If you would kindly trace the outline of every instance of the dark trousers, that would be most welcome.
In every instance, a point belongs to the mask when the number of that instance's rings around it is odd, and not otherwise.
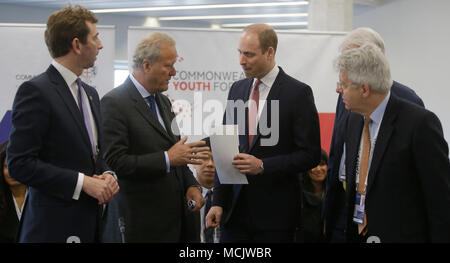
[[[245,186],[242,190],[235,208],[227,224],[221,226],[220,242],[223,243],[290,243],[294,242],[295,236],[295,229],[289,230],[271,230],[255,227],[255,220],[257,220],[250,212],[246,190]]]

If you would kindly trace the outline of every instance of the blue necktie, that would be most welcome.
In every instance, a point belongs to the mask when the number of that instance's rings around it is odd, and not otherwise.
[[[145,98],[145,99],[148,105],[152,111],[155,117],[158,118],[157,112],[156,110],[156,106],[155,95],[151,95]]]

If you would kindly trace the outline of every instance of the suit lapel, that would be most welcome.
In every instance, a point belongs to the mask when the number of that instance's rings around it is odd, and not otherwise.
[[[374,183],[376,175],[384,155],[386,149],[389,143],[392,133],[394,129],[394,122],[397,116],[395,108],[395,98],[393,98],[391,93],[391,98],[390,98],[385,111],[379,131],[376,141],[372,159],[368,176],[367,195]]]
[[[54,86],[57,92],[60,96],[70,112],[82,134],[83,140],[91,150],[91,145],[89,137],[79,109],[71,92],[65,81],[58,71],[51,64],[47,71],[49,78]]]
[[[170,114],[172,113],[172,109],[169,107],[171,106],[164,103],[164,98],[162,94],[158,93],[155,98],[162,118],[168,134],[173,138],[174,142],[178,141],[180,132],[179,132],[178,127],[176,124],[173,128],[177,130],[173,131],[172,130],[172,121],[176,121],[175,116],[171,117]],[[179,135],[174,135],[177,134]]]
[[[245,134],[243,135],[239,135],[240,151],[240,152],[247,153],[250,151],[249,143],[248,128],[248,107],[246,107],[245,110]],[[247,103],[249,99],[250,94],[253,82],[253,81],[250,80],[243,88],[244,88],[243,92],[243,96],[242,98],[244,103]],[[237,116],[238,110],[233,108],[234,112],[234,119],[235,123],[233,124],[237,124],[237,119],[238,121],[239,116]]]
[[[347,179],[346,178],[347,185],[347,189],[351,194],[355,190],[356,184],[356,177],[357,163],[360,145],[361,134],[363,129],[363,118],[361,115],[354,113],[350,113],[347,129],[346,136],[348,136],[345,141],[346,145],[346,158],[345,162]]]
[[[156,115],[155,117],[154,115],[149,107],[146,103],[144,99],[140,94],[137,89],[129,78],[127,80],[127,85],[129,93],[131,99],[134,103],[135,108],[150,125],[154,127],[157,132],[158,132],[164,137],[173,142],[173,137],[168,134],[161,125]],[[165,127],[170,130],[170,125],[169,127]]]

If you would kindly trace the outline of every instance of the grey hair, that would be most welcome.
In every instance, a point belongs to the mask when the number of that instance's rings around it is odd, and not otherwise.
[[[347,35],[339,47],[340,52],[342,52],[349,49],[354,48],[360,47],[366,44],[371,43],[377,46],[381,50],[384,55],[385,53],[385,47],[384,42],[381,36],[377,32],[370,28],[364,27],[360,27],[348,33]]]
[[[156,32],[146,37],[140,41],[135,50],[133,57],[133,69],[142,69],[142,64],[146,59],[152,65],[156,64],[159,60],[160,56],[161,45],[175,46],[175,41],[168,35],[164,33]]]
[[[386,93],[390,90],[392,83],[389,64],[386,58],[379,48],[373,44],[369,43],[359,48],[355,48],[344,51],[334,62],[335,69],[338,71],[346,71],[348,75],[348,79],[355,84],[369,84],[372,90],[379,93]]]

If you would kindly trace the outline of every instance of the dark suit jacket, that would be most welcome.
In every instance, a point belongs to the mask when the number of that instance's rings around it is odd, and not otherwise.
[[[333,239],[330,241],[334,242],[345,241],[346,222],[344,204],[344,191],[342,184],[339,180],[339,168],[343,151],[345,128],[350,111],[346,110],[341,95],[339,95],[336,108],[336,112],[333,132],[331,146],[329,155],[327,175],[326,193],[324,199],[324,207],[322,217],[325,219],[327,228],[327,237]],[[411,89],[398,82],[394,81],[390,93],[395,95],[418,105],[424,108],[424,104],[420,97]],[[332,233],[334,230],[334,236],[332,237]]]
[[[23,212],[19,240],[21,242],[65,242],[69,236],[78,236],[82,242],[93,242],[98,240],[98,221],[101,210],[97,200],[89,196],[82,191],[78,201],[72,198],[75,190],[79,171],[87,175],[100,174],[107,169],[101,158],[94,162],[88,133],[78,107],[69,88],[60,74],[54,67],[50,66],[47,71],[29,81],[25,82],[19,87],[13,103],[12,123],[13,127],[8,148],[8,166],[11,177],[29,186],[28,198]],[[83,87],[87,94],[98,131],[98,141],[101,141],[99,98],[95,89],[83,83]]]
[[[435,114],[425,109],[397,97],[391,94],[379,131],[374,150],[369,172],[365,208],[369,234],[379,237],[382,242],[450,242],[450,177],[450,163],[448,157],[448,146],[443,136],[441,123]],[[359,115],[353,113],[349,116],[346,139],[346,162],[347,184],[346,196],[348,235],[350,242],[356,231],[356,225],[352,221],[355,197],[355,182],[357,159],[363,123]]]
[[[318,114],[315,106],[311,87],[289,76],[281,69],[267,97],[266,105],[268,114],[266,127],[272,127],[272,132],[266,135],[261,131],[262,117],[259,122],[258,131],[252,146],[248,146],[247,108],[244,120],[237,108],[232,108],[230,102],[236,102],[240,100],[247,103],[254,79],[245,79],[235,82],[229,91],[228,102],[224,120],[228,124],[239,124],[240,129],[244,125],[246,133],[239,136],[240,152],[251,154],[258,158],[262,159],[264,166],[263,174],[252,176],[247,176],[249,184],[245,186],[247,201],[245,205],[248,209],[243,210],[244,215],[251,215],[254,228],[270,231],[274,230],[294,232],[298,218],[300,189],[297,176],[299,172],[304,172],[316,166],[320,159],[320,135]],[[213,205],[224,207],[224,214],[222,218],[222,224],[226,225],[233,215],[233,210],[236,206],[239,197],[242,192],[243,185],[221,185],[216,174]],[[261,139],[267,139],[272,136],[277,137],[276,130],[278,128],[278,139],[273,146],[261,146]],[[275,107],[275,101],[279,102],[279,112],[272,112],[277,116],[271,116],[271,109]],[[238,122],[238,116],[243,119]]]
[[[125,242],[175,242],[184,241],[186,208],[185,193],[189,187],[198,184],[194,176],[187,166],[171,167],[167,175],[164,151],[168,150],[180,139],[171,129],[172,121],[175,117],[168,98],[161,94],[156,94],[156,102],[165,124],[167,132],[163,128],[146,103],[131,80],[128,78],[123,84],[111,91],[102,98],[102,109],[105,144],[105,158],[109,166],[115,170],[119,179],[120,188],[119,197],[119,210],[126,224],[125,237]]]

